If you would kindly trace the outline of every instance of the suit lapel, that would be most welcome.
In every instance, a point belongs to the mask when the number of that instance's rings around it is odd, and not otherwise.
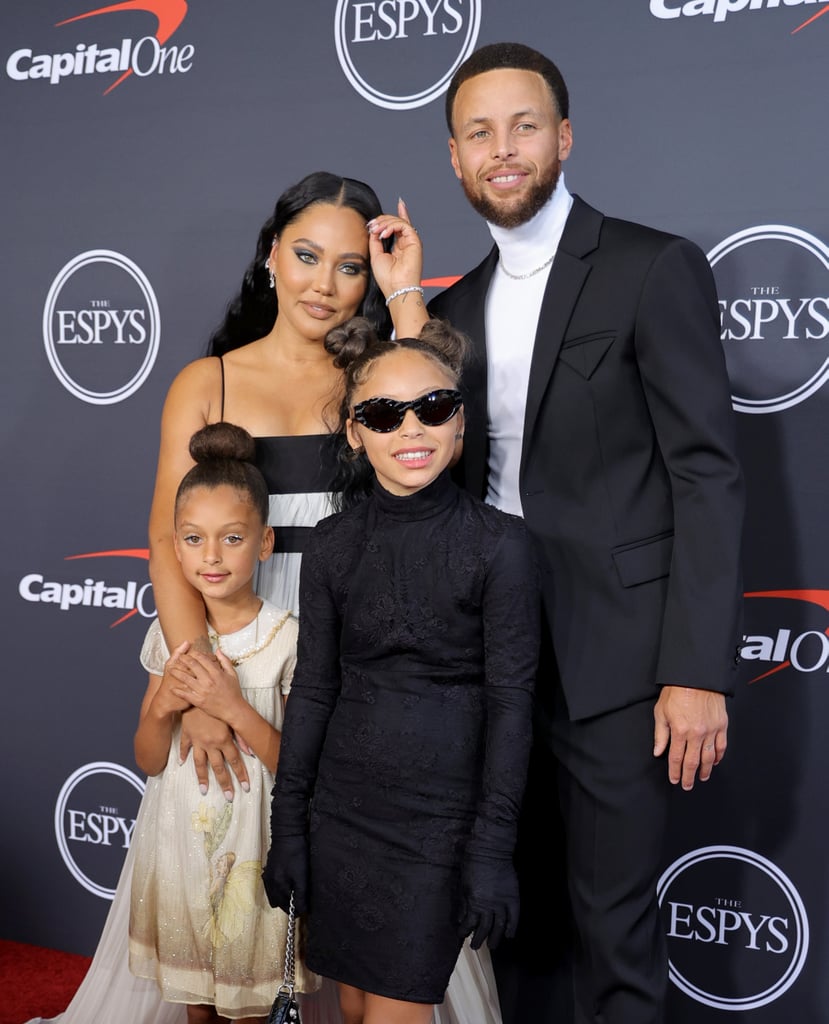
[[[544,396],[547,390],[572,313],[590,271],[590,264],[582,258],[598,246],[602,215],[582,201],[578,196],[574,196],[574,203],[567,220],[549,276],[543,299],[533,348],[527,397],[521,463],[522,477],[529,446]]]
[[[485,378],[486,372],[486,363],[485,318],[486,298],[490,281],[498,260],[498,250],[494,245],[485,259],[465,277],[464,283],[469,286],[459,304],[460,314],[457,318],[457,322],[471,339],[476,359],[482,369]]]
[[[472,353],[464,369],[462,387],[465,403],[464,457],[460,475],[466,488],[480,497],[485,496],[488,453],[488,424],[486,403],[487,389],[487,367],[485,321],[486,297],[490,280],[498,259],[497,247],[493,247],[485,259],[464,277],[452,314],[452,323],[469,337],[472,344]]]

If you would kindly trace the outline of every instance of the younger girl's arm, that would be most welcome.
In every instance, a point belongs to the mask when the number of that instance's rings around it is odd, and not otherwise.
[[[134,739],[134,748],[136,763],[147,776],[158,775],[167,765],[173,731],[181,712],[189,707],[189,703],[173,693],[172,685],[178,685],[178,680],[170,674],[188,646],[183,643],[174,653],[166,664],[163,676],[150,673],[147,689],[141,707],[138,727]]]
[[[170,669],[175,681],[171,688],[174,696],[185,703],[189,703],[228,725],[238,735],[243,735],[255,754],[272,774],[276,773],[280,747],[280,732],[248,703],[241,692],[237,675],[232,664],[223,651],[217,650],[215,659],[197,651],[182,656],[178,663]]]

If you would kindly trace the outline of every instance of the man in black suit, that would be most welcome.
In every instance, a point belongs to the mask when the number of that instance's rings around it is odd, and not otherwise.
[[[475,52],[457,71],[446,95],[452,165],[471,204],[487,221],[496,244],[482,263],[432,302],[429,310],[470,335],[478,356],[464,380],[466,429],[461,470],[466,487],[524,518],[539,550],[548,642],[539,681],[539,736],[555,756],[575,938],[574,1021],[608,1024],[662,1024],[667,983],[666,950],[656,900],[670,781],[687,790],[708,778],[725,753],[728,721],[724,698],[733,685],[739,638],[740,548],[743,494],[713,278],[703,252],[684,238],[605,216],[566,190],[560,168],[573,146],[566,87],[557,68],[542,54],[519,44],[493,44]],[[552,778],[531,780],[533,845],[541,842],[550,810]],[[522,890],[522,915],[542,893],[535,891]],[[561,925],[550,919],[547,935]]]

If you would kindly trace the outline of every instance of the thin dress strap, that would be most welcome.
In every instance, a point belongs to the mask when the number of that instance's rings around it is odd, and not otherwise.
[[[220,354],[217,358],[218,358],[220,364],[221,384],[221,393],[220,416],[219,421],[224,422],[225,387],[225,378],[223,362],[223,358]]]

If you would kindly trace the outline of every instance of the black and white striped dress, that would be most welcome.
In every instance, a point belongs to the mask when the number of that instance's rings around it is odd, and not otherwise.
[[[333,512],[331,485],[336,470],[336,452],[334,439],[329,435],[295,435],[256,438],[256,462],[265,477],[270,497],[269,524],[274,528],[275,540],[274,554],[269,560],[260,564],[255,584],[256,592],[278,606],[298,613],[298,593],[301,556],[312,527],[321,519]]]

